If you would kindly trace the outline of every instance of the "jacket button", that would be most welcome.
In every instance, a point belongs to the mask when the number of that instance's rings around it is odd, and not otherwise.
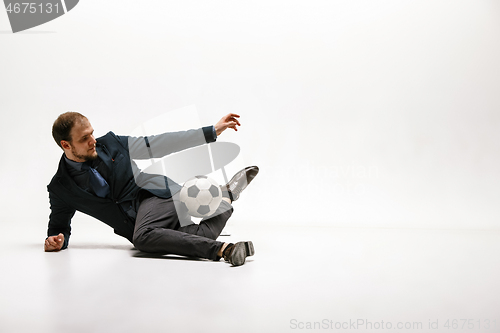
[[[126,220],[123,221],[126,225],[127,221]]]

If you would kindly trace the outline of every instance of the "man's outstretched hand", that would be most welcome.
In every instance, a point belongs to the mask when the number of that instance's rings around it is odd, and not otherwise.
[[[232,113],[229,114],[221,118],[214,127],[215,127],[216,132],[217,136],[221,134],[222,132],[228,128],[231,128],[237,131],[237,126],[241,125],[237,119],[237,118],[241,117],[239,115]]]
[[[47,252],[55,251],[59,251],[62,247],[64,243],[64,236],[61,232],[59,235],[55,236],[51,236],[49,237],[45,240],[44,249]]]

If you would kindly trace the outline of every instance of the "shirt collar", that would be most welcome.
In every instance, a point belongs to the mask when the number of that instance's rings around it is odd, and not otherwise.
[[[68,159],[65,154],[64,156],[66,163],[78,171],[81,171],[82,166],[83,162],[76,162],[69,159]]]

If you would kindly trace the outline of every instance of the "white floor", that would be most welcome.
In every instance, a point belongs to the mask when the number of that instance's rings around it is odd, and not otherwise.
[[[97,224],[80,225],[73,233],[69,249],[58,253],[43,253],[41,238],[20,233],[11,233],[1,244],[0,264],[3,270],[0,276],[0,333],[109,332],[285,332],[308,331],[379,332],[500,332],[500,231],[458,230],[323,228],[228,226],[230,234],[220,240],[253,240],[256,252],[243,267],[231,267],[225,263],[168,256],[156,258],[143,258],[124,240],[106,230],[104,237]]]

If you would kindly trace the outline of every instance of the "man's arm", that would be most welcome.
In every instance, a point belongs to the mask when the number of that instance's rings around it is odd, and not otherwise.
[[[45,251],[58,251],[67,248],[71,231],[71,220],[75,213],[75,209],[69,206],[52,192],[49,191],[49,196],[51,213],[49,219],[47,235],[44,246]]]
[[[240,126],[240,122],[236,119],[239,115],[231,113],[221,118],[221,119],[216,125],[202,128],[201,129],[166,133],[158,135],[143,137],[127,137],[127,141],[130,157],[133,159],[141,159],[160,158],[169,154],[215,141],[218,135],[228,128],[237,130],[236,126]],[[215,129],[216,135],[212,135]]]

